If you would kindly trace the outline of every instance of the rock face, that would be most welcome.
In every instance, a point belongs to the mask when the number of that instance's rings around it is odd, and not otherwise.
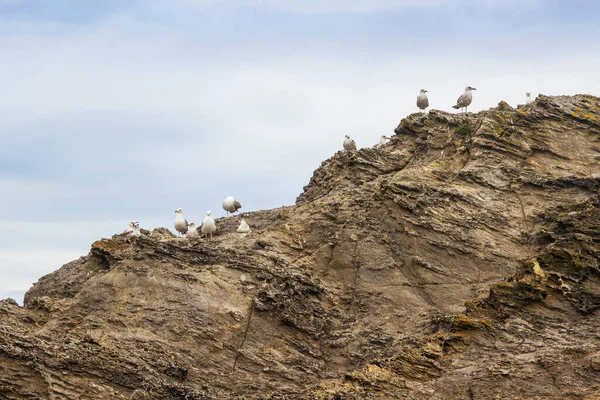
[[[24,309],[9,301],[0,301],[0,399],[592,399],[600,399],[600,195],[600,98],[580,94],[572,97],[540,97],[533,103],[514,109],[502,102],[497,108],[463,116],[436,111],[412,115],[400,123],[391,142],[380,148],[338,153],[319,167],[294,206],[242,215],[254,229],[247,235],[235,233],[241,216],[218,220],[219,230],[213,239],[179,239],[163,228],[131,239],[119,235],[93,243],[90,254],[39,280],[26,295]]]

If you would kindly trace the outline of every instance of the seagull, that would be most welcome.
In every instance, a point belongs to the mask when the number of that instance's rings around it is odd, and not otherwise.
[[[223,208],[227,213],[227,214],[236,212],[238,209],[242,208],[241,204],[232,196],[227,196],[223,202]]]
[[[376,147],[374,148],[378,148],[382,147],[386,144],[387,144],[390,139],[390,138],[384,135],[380,137],[380,142],[374,146]]]
[[[419,96],[417,98],[417,107],[422,111],[429,107],[429,103],[428,98],[426,94],[428,90],[422,89],[421,88]]]
[[[125,234],[129,234],[135,230],[135,221],[131,221],[128,225],[128,228],[122,233]]]
[[[242,219],[239,226],[237,230],[238,233],[250,233],[251,231],[250,227],[244,219]]]
[[[131,236],[136,237],[140,237],[141,235],[140,227],[139,222],[135,221],[134,223],[133,221],[133,231],[128,234]]]
[[[465,108],[465,112],[466,111],[468,106],[471,104],[472,100],[472,95],[471,91],[476,89],[472,87],[469,86],[465,88],[465,93],[460,96],[457,100],[457,104],[455,106],[451,106],[455,109],[459,109]]]
[[[533,102],[533,100],[531,96],[531,92],[526,92],[526,104],[529,104]]]
[[[175,219],[174,226],[177,232],[181,234],[183,234],[187,233],[188,227],[188,223],[186,219],[184,218],[181,207],[179,208],[175,211],[177,215]]]
[[[345,139],[343,143],[343,145],[344,149],[348,151],[353,150],[357,150],[356,144],[354,140],[352,139],[347,135],[345,135]]]
[[[187,238],[194,238],[199,237],[199,236],[195,223],[190,223],[186,235]]]
[[[207,236],[208,236],[209,233],[212,239],[212,235],[216,230],[216,225],[214,220],[212,216],[211,215],[211,211],[207,211],[206,216],[203,221],[203,223],[201,229],[202,233]]]

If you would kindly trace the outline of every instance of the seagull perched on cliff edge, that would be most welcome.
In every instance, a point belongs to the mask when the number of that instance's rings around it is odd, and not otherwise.
[[[417,98],[417,106],[422,112],[429,107],[429,103],[428,98],[426,94],[428,90],[422,89],[421,89],[419,94]]]
[[[177,232],[181,234],[186,234],[188,230],[188,223],[186,219],[184,218],[181,207],[179,208],[175,211],[177,215],[175,219],[174,226]]]
[[[356,144],[354,140],[350,138],[350,136],[349,135],[345,135],[345,139],[343,143],[343,146],[346,151],[355,150],[357,150]]]
[[[378,148],[379,148],[383,146],[389,142],[390,138],[384,135],[383,134],[380,138],[380,142],[378,143],[373,147]]]
[[[236,212],[241,208],[242,208],[241,204],[232,196],[229,196],[224,199],[223,204],[223,208],[227,213],[227,214]]]
[[[128,235],[135,237],[140,237],[141,235],[140,227],[139,222],[135,221],[133,223],[133,231]]]
[[[125,234],[129,234],[135,230],[135,221],[131,221],[128,225],[128,228],[122,233]]]
[[[187,230],[186,237],[189,238],[194,238],[199,237],[195,223],[190,223],[188,227],[188,232]]]
[[[457,99],[457,102],[455,106],[451,106],[455,109],[460,109],[465,108],[465,112],[466,112],[469,105],[471,104],[472,100],[472,95],[471,91],[476,89],[472,87],[469,86],[465,88],[465,92]]]
[[[533,102],[532,95],[531,97],[531,92],[526,92],[526,104],[529,104]]]
[[[216,230],[216,225],[214,220],[212,216],[211,215],[211,211],[207,211],[206,216],[203,221],[203,223],[201,229],[202,232],[207,238],[210,233],[210,235],[211,239],[213,234]]]
[[[250,233],[251,231],[250,227],[244,219],[242,219],[239,226],[237,230],[238,233]]]

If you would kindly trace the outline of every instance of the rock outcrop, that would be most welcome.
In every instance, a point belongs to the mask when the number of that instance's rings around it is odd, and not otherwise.
[[[462,116],[434,110],[403,119],[390,143],[378,148],[338,153],[319,167],[294,206],[243,214],[254,230],[249,234],[235,233],[241,216],[218,220],[219,231],[213,239],[179,239],[163,228],[129,239],[120,235],[94,242],[88,255],[39,280],[26,295],[24,308],[8,300],[0,302],[0,399],[521,399],[600,399],[600,196],[600,99],[589,95],[551,97],[541,96],[533,103],[514,109],[502,101],[497,108]]]

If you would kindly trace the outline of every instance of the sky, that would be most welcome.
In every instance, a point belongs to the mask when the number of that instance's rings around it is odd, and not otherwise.
[[[165,226],[173,230],[174,210],[181,207],[188,221],[200,222],[208,209],[217,217],[224,216],[222,198],[233,194],[243,205],[242,212],[291,205],[320,163],[341,149],[345,133],[353,137],[359,147],[373,146],[381,135],[390,135],[403,117],[417,111],[415,101],[421,87],[427,89],[432,108],[448,111],[467,85],[477,88],[470,111],[492,108],[502,99],[514,106],[525,101],[525,91],[550,95],[585,93],[600,94],[600,23],[600,2],[587,0],[63,0],[0,0],[0,298],[11,297],[21,303],[24,294],[38,278],[85,254],[94,241],[123,231],[130,220],[138,220],[145,229]]]

